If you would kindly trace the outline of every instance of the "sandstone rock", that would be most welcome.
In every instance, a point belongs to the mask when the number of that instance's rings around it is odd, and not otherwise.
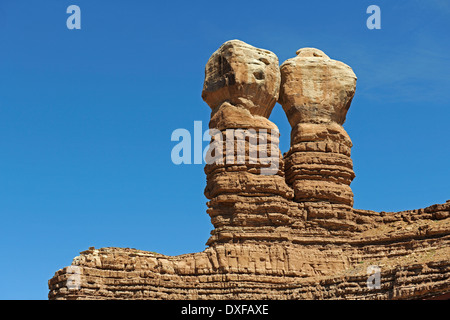
[[[350,67],[341,62],[331,59],[319,50],[311,48],[297,50],[297,56],[284,62],[281,66],[282,78],[279,101],[286,113],[292,127],[299,123],[324,123],[335,122],[341,125],[343,124],[355,92],[356,82],[356,76]]]
[[[351,140],[341,125],[343,124],[355,91],[356,77],[351,68],[341,62],[333,60],[319,50],[311,48],[297,50],[297,56],[284,62],[281,66],[281,89],[279,99],[292,127],[291,138],[291,148],[286,157],[286,175],[288,183],[293,186],[296,201],[326,201],[353,206],[353,194],[349,186],[354,177],[350,156]]]
[[[215,129],[221,130],[232,129],[259,129],[278,130],[277,126],[271,122],[266,118],[262,116],[254,115],[247,109],[241,105],[235,106],[227,102],[223,102],[217,109],[213,114],[210,121],[210,128]]]
[[[268,118],[278,98],[280,83],[280,75],[278,58],[275,54],[267,50],[256,48],[239,40],[232,40],[224,43],[210,58],[207,63],[205,71],[205,78],[202,95],[203,98],[213,111],[223,103],[228,102],[235,106],[242,107],[250,111],[252,115],[262,116]]]
[[[209,200],[207,210],[214,228],[203,252],[172,256],[127,248],[89,248],[74,259],[71,266],[58,270],[49,282],[50,299],[292,299],[430,299],[450,294],[450,201],[421,209],[398,212],[377,212],[352,208],[353,196],[350,185],[354,175],[350,152],[352,142],[342,126],[354,92],[356,78],[349,67],[331,59],[318,49],[307,48],[298,50],[296,57],[285,62],[281,67],[281,93],[279,98],[292,126],[290,150],[283,158],[278,151],[279,135],[277,128],[268,118],[277,99],[280,80],[277,57],[272,53],[234,40],[226,43],[215,52],[207,63],[203,97],[212,109],[210,128],[217,130],[212,135],[211,150],[226,148],[228,153],[211,154],[212,161],[205,166],[207,181],[205,195]],[[369,266],[381,267],[381,288],[368,288]],[[275,163],[277,168],[269,172],[265,169]],[[226,139],[230,129],[233,134],[231,142]],[[245,134],[234,134],[241,129]]]
[[[278,128],[268,118],[278,98],[280,79],[280,74],[277,57],[269,51],[253,47],[241,41],[233,40],[225,43],[213,54],[207,63],[202,97],[212,108],[210,129],[221,131],[219,146],[224,146],[221,157],[206,166],[207,182],[204,195],[210,200],[208,212],[215,227],[208,244],[241,241],[258,238],[278,238],[272,232],[280,223],[290,221],[287,212],[281,213],[290,207],[285,203],[293,196],[292,190],[286,183],[282,172],[283,162],[278,146]],[[252,130],[254,140],[252,145],[250,137],[240,136],[229,136],[228,130],[235,132]],[[265,202],[260,202],[262,196]],[[266,170],[271,174],[264,174]],[[228,198],[236,202],[232,203]]]

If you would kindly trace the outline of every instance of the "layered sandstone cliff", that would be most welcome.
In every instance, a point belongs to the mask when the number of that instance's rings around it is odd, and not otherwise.
[[[422,209],[388,213],[354,209],[351,182],[355,176],[351,157],[352,141],[342,126],[355,92],[356,77],[351,68],[343,63],[331,59],[322,51],[311,48],[300,49],[295,57],[286,61],[280,66],[275,54],[267,50],[259,49],[237,40],[225,42],[212,56],[206,66],[202,97],[211,109],[211,143],[205,170],[207,181],[205,196],[209,199],[207,212],[214,227],[206,250],[198,253],[170,256],[133,249],[114,248],[90,249],[81,253],[70,266],[60,270],[49,281],[49,299],[422,299],[433,298],[450,293],[450,201]],[[278,149],[279,137],[277,126],[268,119],[277,100],[281,104],[292,127],[290,149],[283,157]],[[379,285],[370,286],[368,270],[375,266],[380,272]]]

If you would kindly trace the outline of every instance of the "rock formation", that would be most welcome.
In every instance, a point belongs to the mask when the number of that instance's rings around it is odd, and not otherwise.
[[[233,242],[280,237],[280,232],[276,231],[279,226],[285,224],[289,219],[288,212],[293,193],[286,183],[282,169],[282,158],[278,147],[279,137],[277,126],[267,119],[278,99],[281,79],[278,58],[272,52],[256,48],[240,41],[228,41],[212,55],[207,64],[203,92],[202,96],[212,109],[210,125],[212,140],[210,150],[216,151],[205,168],[207,183],[205,194],[208,199],[208,212],[215,227],[207,244]]]
[[[316,49],[305,48],[297,51],[297,57],[288,60],[281,65],[282,78],[280,102],[292,127],[291,138],[291,148],[286,158],[287,164],[286,173],[288,183],[293,186],[296,201],[325,201],[338,204],[353,205],[353,196],[350,185],[354,177],[353,166],[350,157],[350,149],[352,145],[350,138],[342,126],[354,95],[356,86],[356,77],[351,68],[341,62],[332,60],[321,51]]]
[[[450,201],[422,209],[388,213],[354,209],[350,184],[355,175],[350,154],[352,142],[342,126],[355,92],[356,76],[348,65],[331,59],[320,50],[309,48],[297,50],[297,56],[279,65],[277,56],[269,51],[256,48],[237,39],[223,44],[207,62],[202,97],[211,109],[210,131],[211,143],[206,166],[208,210],[213,226],[207,249],[202,252],[177,256],[170,256],[133,249],[110,248],[90,249],[81,253],[70,266],[60,270],[49,281],[49,299],[425,299],[438,297],[450,293]],[[277,100],[282,105],[292,127],[290,149],[283,158],[279,152],[279,130],[268,118]],[[368,270],[380,270],[379,285],[370,286]]]

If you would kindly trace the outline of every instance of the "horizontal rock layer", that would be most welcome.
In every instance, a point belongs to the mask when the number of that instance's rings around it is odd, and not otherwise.
[[[450,276],[450,202],[423,209],[393,213],[379,213],[355,209],[352,213],[355,224],[360,216],[368,219],[369,229],[350,236],[333,236],[325,232],[307,232],[312,226],[307,223],[302,230],[283,230],[286,234],[284,240],[279,239],[273,242],[257,241],[253,243],[217,243],[202,252],[171,257],[141,250],[116,248],[89,249],[73,260],[72,266],[59,270],[49,282],[49,299],[426,299],[440,296],[449,292]],[[379,266],[381,273],[380,288],[367,288],[367,269],[369,265]],[[71,284],[75,276],[79,277],[78,286]],[[321,230],[316,225],[313,230]]]

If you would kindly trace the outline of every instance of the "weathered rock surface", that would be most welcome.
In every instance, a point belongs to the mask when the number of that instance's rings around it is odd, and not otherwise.
[[[297,56],[284,62],[281,66],[282,80],[280,97],[280,101],[292,127],[300,123],[325,123],[334,122],[341,125],[345,122],[345,117],[354,95],[356,86],[356,76],[350,67],[341,62],[331,59],[320,50],[311,48],[306,48],[297,50]]]
[[[355,91],[356,78],[351,68],[340,62],[332,60],[320,50],[310,48],[300,49],[295,58],[287,60],[279,69],[277,56],[234,39],[225,43],[211,57],[206,67],[203,97],[211,108],[211,141],[209,161],[205,167],[207,182],[205,194],[208,199],[208,213],[214,226],[207,249],[202,252],[175,256],[170,256],[128,248],[91,248],[75,258],[71,266],[58,270],[49,282],[49,299],[425,299],[438,297],[450,293],[450,201],[422,209],[388,213],[354,209],[350,184],[354,176],[350,152],[352,142],[342,126]],[[268,118],[277,100],[282,104],[292,127],[290,151],[282,158],[278,149],[279,135],[277,128]],[[368,287],[368,266],[378,266],[381,270],[380,287]]]
[[[211,108],[213,112],[225,102],[248,109],[252,115],[265,117],[269,116],[278,98],[280,83],[280,75],[278,58],[275,54],[267,50],[259,49],[238,40],[232,40],[226,42],[211,56],[206,65],[205,74],[205,78],[202,96],[205,101]]]
[[[343,63],[331,59],[320,50],[309,48],[297,50],[297,56],[284,62],[280,67],[282,77],[279,101],[285,112],[292,127],[291,138],[291,148],[286,157],[286,175],[288,184],[293,187],[296,201],[324,201],[353,206],[353,194],[349,185],[354,178],[353,165],[350,156],[351,140],[342,126],[354,95],[356,84],[356,77],[351,68]]]
[[[282,168],[284,163],[278,147],[279,137],[277,126],[267,119],[271,112],[279,96],[280,74],[278,59],[272,52],[256,48],[236,39],[225,43],[212,55],[206,66],[205,79],[202,96],[212,109],[210,127],[216,134],[212,139],[224,147],[223,157],[207,165],[205,169],[207,176],[206,196],[209,200],[207,211],[215,228],[207,244],[251,240],[268,237],[274,239],[279,238],[280,234],[275,230],[288,220],[289,202],[293,195],[292,189],[286,184]],[[273,165],[273,172],[263,173]],[[242,150],[240,158],[238,152]]]

